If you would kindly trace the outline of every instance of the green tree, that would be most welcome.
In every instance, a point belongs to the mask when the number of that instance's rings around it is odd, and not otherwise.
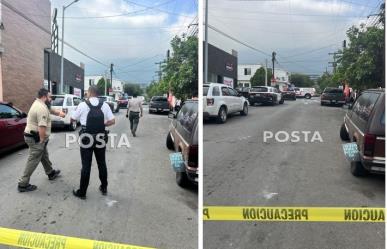
[[[257,69],[253,76],[250,80],[251,85],[254,86],[265,85],[265,70],[262,66],[261,68]],[[267,81],[269,86],[271,81],[272,75],[272,70],[269,68],[267,68]]]
[[[98,91],[100,95],[105,95],[105,80],[103,77],[97,82],[97,85]],[[107,79],[107,92],[106,94],[108,94],[109,88],[113,87],[112,86],[109,79]]]
[[[137,95],[137,96],[141,96],[144,92],[140,85],[139,84],[125,83],[123,87],[124,92],[130,96]]]
[[[347,32],[348,41],[348,46],[342,50],[338,50],[339,53],[337,69],[333,76],[333,80],[337,82],[343,82],[347,83],[352,87],[359,89],[363,89],[379,87],[384,87],[385,83],[385,30],[384,4],[382,4],[380,9],[379,18],[379,25],[367,27],[363,24],[358,27],[352,26]]]
[[[198,38],[194,36],[184,37],[177,37],[177,36],[172,39],[171,43],[172,51],[171,56],[163,67],[163,80],[159,82],[157,88],[159,92],[162,91],[166,94],[170,89],[176,97],[183,99],[189,98],[198,93]]]
[[[324,72],[324,74],[320,76],[317,80],[317,83],[319,87],[320,92],[321,92],[327,87],[336,87],[341,83],[337,83],[339,82],[333,80],[333,75],[328,72]]]
[[[299,87],[313,87],[314,85],[313,79],[312,81],[308,75],[306,75],[298,73],[292,73],[290,77],[290,82],[296,86]]]

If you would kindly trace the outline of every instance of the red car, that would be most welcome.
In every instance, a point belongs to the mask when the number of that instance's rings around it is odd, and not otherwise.
[[[127,108],[128,102],[128,98],[126,97],[121,97],[117,100],[118,106],[118,108]]]
[[[27,119],[26,120],[27,114],[21,111],[9,104],[4,102],[0,102],[0,153],[4,152],[25,144],[24,139],[24,130],[26,125]]]

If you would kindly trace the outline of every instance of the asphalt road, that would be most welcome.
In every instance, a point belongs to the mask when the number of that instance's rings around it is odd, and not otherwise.
[[[226,124],[220,125],[210,121],[204,124],[204,205],[225,206],[287,206],[310,207],[385,207],[384,176],[371,176],[364,178],[357,178],[351,175],[348,163],[344,157],[339,136],[339,131],[346,108],[321,106],[318,99],[307,100],[298,98],[297,101],[285,101],[285,105],[250,107],[248,117],[236,115],[230,118]],[[347,249],[385,249],[385,228],[383,223],[323,223],[271,222],[224,222],[206,221],[204,225],[204,249],[247,249],[254,248],[277,249]],[[299,143],[269,141],[263,143],[263,131],[313,131],[318,131],[324,142],[304,143],[304,135]]]
[[[169,152],[165,146],[165,140],[170,121],[166,115],[156,115],[145,112],[145,116],[141,119],[136,137],[129,136],[129,123],[125,116],[126,110],[121,110],[116,116],[116,125],[110,129],[112,133],[127,133],[131,148],[108,149],[107,155],[109,190],[107,197],[101,195],[98,189],[100,183],[98,177],[98,170],[94,157],[90,183],[87,195],[87,200],[81,200],[72,196],[72,189],[79,186],[81,164],[78,144],[65,149],[65,135],[67,131],[60,130],[53,132],[49,145],[49,152],[54,168],[62,169],[62,177],[52,182],[48,181],[40,164],[31,179],[31,183],[38,186],[38,190],[28,193],[18,193],[16,188],[18,179],[24,168],[27,156],[27,149],[21,149],[0,157],[0,227],[10,228],[121,243],[169,249],[197,249],[197,191],[182,189],[175,182],[175,176],[170,166],[168,156]],[[9,248],[1,245],[0,248]]]

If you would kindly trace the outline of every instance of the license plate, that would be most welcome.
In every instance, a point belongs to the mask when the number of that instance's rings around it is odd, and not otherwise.
[[[336,103],[336,100],[331,101],[334,103]]]

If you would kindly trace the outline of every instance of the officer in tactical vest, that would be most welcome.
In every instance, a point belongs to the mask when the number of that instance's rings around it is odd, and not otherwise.
[[[80,188],[77,190],[73,190],[73,195],[84,200],[86,198],[86,194],[89,183],[92,160],[93,153],[95,155],[98,167],[101,184],[99,189],[103,195],[107,195],[107,188],[108,184],[107,177],[107,170],[105,154],[106,154],[107,132],[104,128],[115,124],[115,118],[108,104],[98,99],[98,89],[94,86],[90,86],[88,90],[88,99],[80,104],[79,104],[75,112],[73,112],[71,119],[74,120],[79,120],[81,124],[80,139],[81,140],[80,147],[81,160],[82,164],[80,184]]]

